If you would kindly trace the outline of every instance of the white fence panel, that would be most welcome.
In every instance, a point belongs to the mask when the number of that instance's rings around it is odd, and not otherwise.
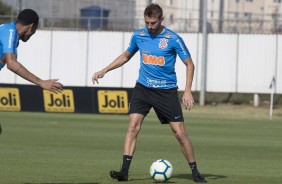
[[[125,87],[130,88],[134,87],[137,79],[140,66],[140,52],[138,51],[131,59],[131,60],[122,67],[122,73],[121,71],[122,77],[122,87]],[[127,50],[132,34],[133,33],[126,32],[128,33],[124,33],[123,49],[124,51]]]
[[[272,78],[275,73],[276,49],[276,35],[239,35],[238,73],[238,92],[247,93],[266,93],[269,89],[269,85]]]
[[[282,94],[282,51],[281,53],[282,47],[282,35],[279,35],[278,37],[277,35],[278,41],[277,58],[276,75],[277,75],[276,78],[276,93]]]
[[[88,67],[88,75],[87,86],[93,86],[91,78],[95,72],[99,71],[108,65],[118,57],[123,51],[123,32],[89,32],[89,36]],[[120,68],[112,71],[106,74],[103,78],[99,80],[99,84],[94,86],[101,87],[121,87],[121,74],[122,70]]]
[[[200,91],[201,89],[201,80],[202,64],[202,47],[203,49],[202,44],[203,46],[202,42],[202,38],[203,38],[202,34],[199,34],[198,37],[198,50],[197,54],[198,54],[197,58],[198,58],[197,62],[195,62],[196,71],[194,75],[194,82],[196,82],[196,91]]]
[[[195,66],[194,77],[194,79],[192,85],[192,90],[195,91],[197,87],[197,73],[199,72],[198,67],[197,67],[199,63],[198,60],[198,34],[194,33],[190,33],[192,34],[180,34],[180,35],[184,41],[189,51]],[[183,90],[185,89],[186,79],[186,69],[184,64],[180,59],[178,56],[177,59],[175,69],[177,76],[179,90]]]
[[[62,83],[67,86],[86,86],[86,68],[87,46],[87,32],[65,31],[52,31],[52,49],[51,54],[52,52],[51,73],[51,78],[59,78]]]
[[[2,68],[0,72],[0,83],[13,84],[17,83],[16,82],[16,75],[14,73],[7,69],[7,66],[6,66]]]
[[[49,79],[50,77],[50,61],[51,39],[51,32],[49,31],[37,31],[29,40],[25,43],[20,41],[20,44],[18,48],[18,61],[22,63],[28,70],[38,76],[39,78],[44,79]],[[19,84],[31,84],[31,83],[24,79],[18,76],[16,76],[16,83]]]
[[[237,35],[229,34],[230,35],[218,34],[209,34],[208,41],[207,78],[207,85],[206,90],[210,92],[236,92],[236,79],[237,47]]]
[[[80,31],[50,31],[38,30],[36,34],[26,43],[21,42],[18,51],[18,59],[23,65],[42,79],[57,78],[66,86],[93,86],[91,79],[94,73],[100,70],[109,64],[127,49],[132,33],[130,32],[116,32]],[[278,52],[282,49],[282,35],[238,35],[208,34],[207,92],[228,92],[251,93],[270,93],[269,86],[273,76],[276,76],[276,93],[282,94],[282,52]],[[105,87],[133,87],[138,77],[138,72],[140,64],[140,55],[138,51],[130,61],[120,68],[106,74],[105,77],[99,80],[99,84],[94,86]],[[180,34],[187,46],[192,56],[195,66],[194,80],[192,87],[192,91],[200,91],[201,87],[202,43],[202,34],[194,33]],[[30,84],[29,82],[15,75],[5,67],[0,73],[0,83]],[[179,90],[184,90],[186,78],[185,66],[177,56],[176,71],[178,80]]]

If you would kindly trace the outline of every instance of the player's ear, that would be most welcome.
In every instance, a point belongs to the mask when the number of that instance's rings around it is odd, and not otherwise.
[[[34,27],[34,23],[32,23],[27,26],[29,26],[29,30],[35,29],[32,27]]]
[[[37,28],[37,26],[33,23],[28,24],[27,26],[29,30],[33,30]]]
[[[31,31],[35,33],[38,27],[39,26],[33,23],[31,24],[30,25],[30,29],[29,27],[30,31]]]

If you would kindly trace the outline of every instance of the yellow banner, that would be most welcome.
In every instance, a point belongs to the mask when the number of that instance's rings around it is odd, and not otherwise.
[[[69,89],[64,89],[62,93],[55,94],[55,93],[45,90],[43,90],[44,103],[44,107],[46,112],[74,112],[75,110],[74,98],[73,91]]]
[[[98,90],[97,95],[98,93],[98,109],[100,113],[127,113],[128,111],[128,96],[127,91],[108,90]]]
[[[0,88],[0,110],[3,111],[20,111],[21,109],[20,97],[18,88]]]

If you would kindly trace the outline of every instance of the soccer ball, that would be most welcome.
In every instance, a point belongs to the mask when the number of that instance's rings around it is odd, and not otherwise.
[[[168,161],[163,159],[159,159],[152,163],[151,167],[150,168],[150,174],[153,179],[157,181],[165,181],[170,179],[172,175],[173,169],[172,164]]]

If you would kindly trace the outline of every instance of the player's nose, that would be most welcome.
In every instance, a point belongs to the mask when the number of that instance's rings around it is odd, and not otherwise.
[[[148,24],[148,28],[151,29],[153,28],[153,25],[149,23]]]

